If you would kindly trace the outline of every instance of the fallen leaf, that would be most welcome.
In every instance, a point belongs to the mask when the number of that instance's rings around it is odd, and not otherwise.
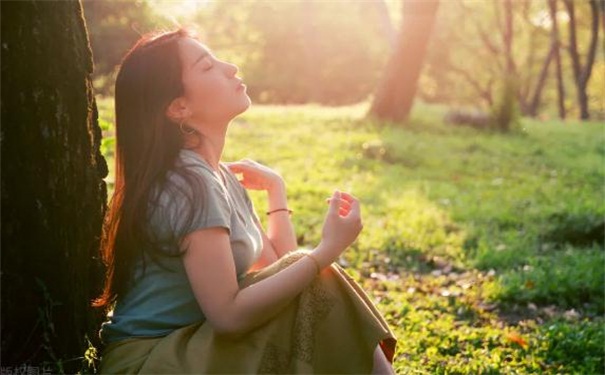
[[[515,332],[512,332],[508,334],[507,338],[508,340],[517,344],[524,348],[526,348],[528,345],[527,341],[520,335],[519,334]]]

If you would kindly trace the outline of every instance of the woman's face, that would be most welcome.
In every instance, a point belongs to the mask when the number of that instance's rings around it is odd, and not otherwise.
[[[185,123],[194,125],[199,124],[223,124],[227,123],[236,116],[249,108],[251,102],[246,92],[245,86],[240,85],[241,80],[235,76],[238,70],[236,65],[217,59],[207,47],[200,42],[192,38],[183,38],[179,43],[182,65],[182,77],[184,88],[184,98],[190,114]]]

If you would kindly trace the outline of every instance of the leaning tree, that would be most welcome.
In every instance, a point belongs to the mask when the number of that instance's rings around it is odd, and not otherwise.
[[[417,83],[421,73],[428,45],[438,10],[439,0],[403,0],[402,9],[403,13],[402,22],[398,38],[375,94],[374,100],[369,111],[368,115],[375,118],[396,122],[405,121],[409,115],[417,89]]]
[[[97,251],[106,201],[106,187],[103,179],[107,173],[107,166],[100,152],[101,131],[98,125],[96,106],[90,76],[93,69],[92,56],[80,2],[21,1],[1,1],[1,47],[2,51],[1,86],[1,244],[1,358],[3,370],[12,366],[33,373],[46,366],[54,372],[61,371],[72,373],[80,369],[82,355],[88,344],[87,339],[95,342],[100,316],[90,308],[90,301],[99,290],[102,280],[102,270]]]

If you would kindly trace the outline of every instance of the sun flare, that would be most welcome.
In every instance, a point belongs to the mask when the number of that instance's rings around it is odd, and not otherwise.
[[[150,5],[160,14],[166,16],[170,16],[182,18],[188,18],[193,16],[201,9],[207,6],[212,0],[148,0]]]

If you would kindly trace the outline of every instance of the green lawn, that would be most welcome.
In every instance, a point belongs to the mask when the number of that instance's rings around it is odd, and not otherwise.
[[[391,128],[362,119],[368,104],[331,108],[312,106],[254,106],[232,122],[222,160],[227,161],[248,157],[278,170],[285,179],[300,246],[313,247],[319,242],[327,198],[335,188],[350,192],[361,199],[364,229],[357,242],[341,256],[340,263],[365,287],[399,338],[395,367],[398,373],[604,373],[604,300],[605,254],[603,244],[603,224],[605,216],[605,123],[591,123],[523,120],[521,132],[506,135],[443,125],[443,107],[416,105],[414,115],[405,127]],[[100,99],[99,103],[102,126],[110,137],[113,118],[112,99]],[[265,193],[250,192],[258,213],[266,210]],[[112,139],[106,138],[103,146],[112,170]]]

